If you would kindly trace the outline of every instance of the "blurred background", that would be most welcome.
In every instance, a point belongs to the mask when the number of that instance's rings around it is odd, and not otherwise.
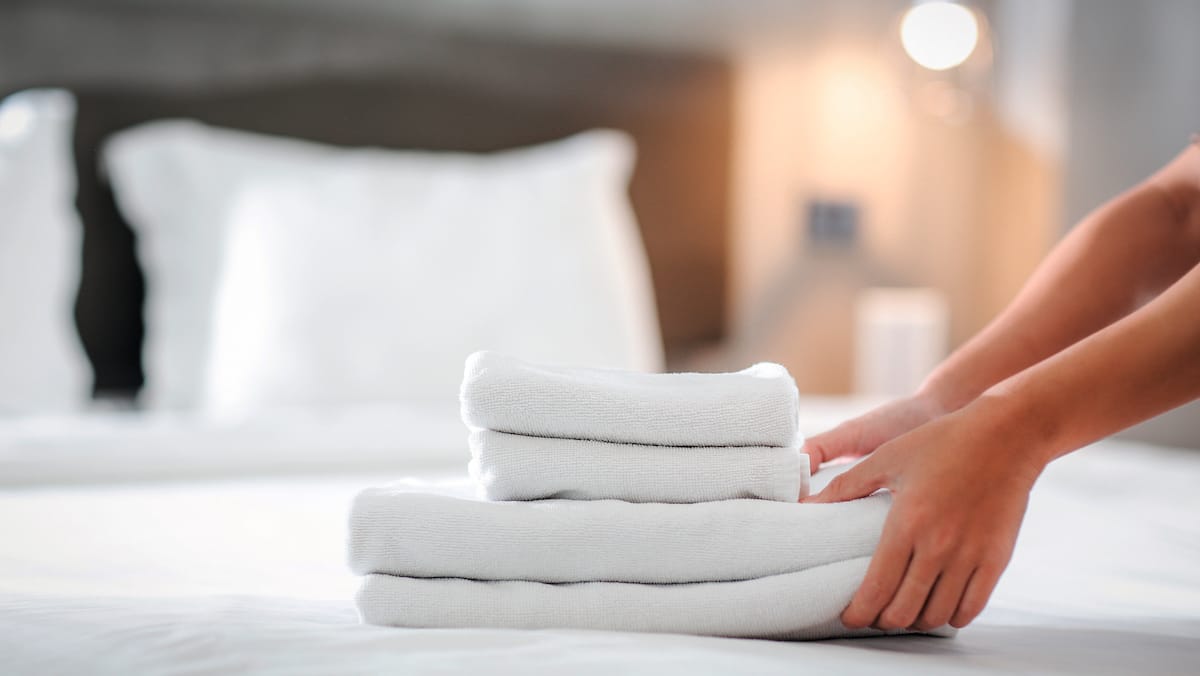
[[[767,359],[787,365],[804,394],[888,396],[909,392],[938,360],[985,325],[1012,297],[1047,250],[1083,215],[1171,159],[1200,127],[1200,4],[1187,0],[975,0],[959,3],[914,3],[895,0],[341,0],[8,0],[0,5],[0,93],[36,87],[67,88],[77,97],[78,123],[74,146],[85,240],[84,290],[75,309],[84,346],[97,368],[98,392],[135,393],[148,375],[138,361],[144,274],[97,261],[131,251],[132,235],[97,223],[113,208],[103,175],[95,179],[103,136],[158,117],[191,117],[215,125],[344,145],[484,152],[544,142],[592,127],[625,128],[639,148],[631,195],[647,257],[668,369],[724,370]],[[1194,407],[1134,433],[1160,443],[1200,446],[1200,415]]]

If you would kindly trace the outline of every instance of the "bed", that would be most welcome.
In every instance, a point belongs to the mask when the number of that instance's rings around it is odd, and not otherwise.
[[[1200,453],[1109,440],[1053,464],[1038,485],[1014,559],[985,614],[953,640],[916,636],[796,643],[581,631],[411,630],[363,626],[351,600],[357,584],[344,562],[347,512],[354,493],[380,481],[460,482],[466,473],[466,435],[453,398],[275,407],[237,418],[138,406],[129,399],[147,376],[142,358],[144,273],[137,264],[134,236],[97,164],[105,138],[131,125],[163,117],[187,117],[222,126],[349,146],[485,151],[537,143],[601,125],[624,130],[639,144],[639,162],[629,190],[649,262],[668,365],[721,337],[725,321],[732,76],[729,64],[712,57],[622,52],[427,34],[418,27],[372,25],[272,11],[252,12],[182,3],[171,7],[113,0],[100,9],[81,2],[13,3],[0,9],[0,54],[18,67],[0,72],[2,92],[34,86],[69,87],[79,102],[74,144],[84,256],[74,317],[102,402],[88,410],[0,417],[0,673],[541,673],[1041,673],[1193,673],[1200,653]],[[873,403],[808,397],[801,402],[803,432],[817,433]]]
[[[796,643],[580,631],[404,630],[359,625],[351,600],[356,583],[343,562],[346,515],[352,495],[366,485],[396,478],[433,483],[463,480],[462,432],[433,426],[428,439],[442,438],[446,453],[420,469],[405,462],[334,473],[283,473],[145,481],[49,483],[42,481],[0,490],[0,660],[6,673],[474,673],[794,673],[798,669],[820,673],[1193,673],[1200,642],[1199,498],[1194,490],[1200,462],[1195,451],[1108,441],[1052,464],[1036,488],[1014,558],[985,614],[953,639],[914,636]],[[41,449],[84,456],[136,432],[119,416],[108,429],[94,419],[76,429],[59,423],[57,435],[41,434]],[[862,408],[862,402],[805,400],[803,426],[810,433]],[[254,441],[267,454],[294,446],[308,432],[281,423],[273,437]],[[197,444],[196,429],[158,423],[157,441],[165,446]],[[359,415],[354,424],[362,431],[371,416]]]

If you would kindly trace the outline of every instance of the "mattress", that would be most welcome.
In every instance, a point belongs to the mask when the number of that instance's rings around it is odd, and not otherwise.
[[[126,449],[124,472],[73,472],[70,481],[55,481],[50,462],[14,481],[0,492],[0,673],[216,674],[237,673],[681,673],[983,673],[1195,673],[1200,645],[1200,452],[1108,441],[1053,463],[1035,489],[1014,557],[987,610],[954,640],[915,636],[791,643],[612,632],[394,629],[359,625],[351,600],[356,584],[345,565],[346,518],[351,497],[364,486],[401,477],[415,485],[463,482],[466,432],[414,411],[391,411],[393,417],[372,430],[372,415],[359,415],[340,455],[332,422],[317,445],[313,428],[284,417],[259,419],[254,435],[131,419],[66,421],[37,433],[38,447],[58,461],[103,466],[105,449]],[[424,438],[423,451],[404,444],[389,457],[382,442],[366,450],[353,439],[384,436],[398,417],[408,422],[411,439]],[[809,401],[805,429],[811,432],[854,412],[854,406]],[[0,451],[31,454],[13,440],[36,436],[0,421]],[[200,468],[171,460],[207,453],[223,459]],[[288,446],[305,447],[306,462],[286,464]],[[272,462],[251,462],[255,447]],[[122,433],[136,440],[122,447]]]

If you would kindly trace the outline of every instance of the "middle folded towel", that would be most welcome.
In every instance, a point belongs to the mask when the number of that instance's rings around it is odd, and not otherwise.
[[[409,577],[447,577],[480,580],[524,580],[542,582],[585,582],[678,583],[746,580],[804,570],[829,563],[870,556],[877,545],[890,503],[890,495],[880,494],[845,503],[803,505],[760,500],[734,500],[689,504],[630,503],[616,500],[587,501],[549,500],[526,502],[488,502],[390,487],[367,489],[356,498],[350,519],[350,567],[359,575],[378,573]]]
[[[471,451],[470,473],[486,499],[500,501],[550,499],[598,500],[611,499],[639,502],[685,503],[747,498],[794,502],[808,494],[809,460],[795,447],[692,447],[654,446],[517,435],[487,430],[473,430],[468,438]]]

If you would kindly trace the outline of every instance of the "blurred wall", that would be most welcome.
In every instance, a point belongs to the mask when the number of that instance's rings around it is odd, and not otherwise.
[[[847,393],[852,381],[852,301],[858,289],[871,284],[927,285],[943,290],[952,304],[952,346],[972,335],[1003,307],[1067,225],[1166,161],[1200,125],[1200,4],[1190,0],[1155,0],[1133,3],[1116,0],[976,0],[990,21],[990,46],[946,82],[929,76],[909,61],[898,45],[897,22],[908,0],[797,1],[791,0],[610,0],[414,0],[410,2],[291,0],[41,0],[42,18],[53,19],[52,5],[260,5],[290,12],[356,13],[380,20],[381,40],[348,54],[326,49],[320,31],[296,36],[296,67],[371,68],[404,47],[386,39],[388,21],[433,31],[460,30],[598,43],[721,53],[735,61],[738,82],[729,346],[696,361],[697,367],[727,367],[758,359],[781,360],[795,370],[802,390],[815,393]],[[861,243],[852,251],[815,251],[804,239],[805,204],[812,198],[850,200],[861,207]],[[1200,445],[1199,410],[1175,417],[1192,423],[1156,440]],[[43,66],[49,72],[79,65],[48,43]],[[231,55],[252,47],[254,35],[231,35]],[[87,40],[88,26],[67,26],[66,41]],[[957,101],[939,82],[968,95]]]
[[[1065,189],[1067,223],[1074,223],[1095,207],[1155,171],[1184,147],[1191,133],[1200,132],[1200,3],[1193,0],[1156,0],[1134,3],[1117,0],[1092,0],[1076,3],[1070,44],[1068,176]]]
[[[867,285],[921,285],[939,288],[950,300],[953,345],[969,337],[1007,302],[1057,231],[1058,157],[1056,105],[1043,103],[1058,89],[1055,12],[1046,10],[1067,0],[978,0],[972,4],[995,21],[994,35],[965,66],[945,76],[930,76],[901,51],[897,26],[908,0],[850,0],[819,2],[780,0],[721,0],[700,4],[685,0],[612,0],[424,0],[402,3],[350,0],[335,6],[315,0],[42,0],[5,27],[10,31],[55,31],[38,63],[21,63],[22,71],[105,70],[108,63],[75,63],[57,45],[85,42],[107,28],[155,33],[153,22],[138,15],[138,5],[167,3],[193,10],[199,22],[206,13],[249,4],[278,10],[281,24],[293,25],[284,61],[271,65],[279,74],[315,69],[343,71],[369,70],[417,46],[388,38],[389,26],[438,32],[457,31],[719,53],[734,61],[737,83],[731,255],[729,346],[696,367],[724,367],[759,359],[776,359],[792,367],[806,393],[847,393],[852,385],[853,305],[856,292]],[[859,244],[848,252],[811,250],[805,239],[806,205],[812,199],[849,200],[861,209]],[[322,12],[373,18],[379,37],[347,49],[325,38],[312,22],[292,19]],[[249,30],[229,34],[228,58],[236,62],[255,52],[256,36]],[[143,68],[166,79],[188,77],[189,63],[147,59]],[[99,24],[67,20],[54,7],[81,5],[106,16]]]
[[[1159,168],[1183,148],[1192,132],[1200,132],[1200,4],[1192,0],[1160,0],[1133,3],[1116,0],[1091,0],[1077,3],[1070,44],[1069,131],[1065,201],[1070,224],[1106,200],[1129,187]],[[1200,401],[1133,429],[1121,436],[1173,445],[1200,447]]]
[[[897,23],[907,3],[881,3],[826,25],[813,39],[740,51],[733,295],[734,320],[731,362],[771,358],[789,365],[805,393],[848,393],[852,382],[853,304],[857,291],[868,285],[932,286],[950,301],[952,347],[969,338],[1006,305],[1060,232],[1063,106],[1055,96],[1064,78],[1064,44],[1070,5],[1067,0],[1002,0],[976,4],[993,22],[988,38],[965,65],[941,76],[919,68],[900,50]],[[805,238],[805,205],[811,198],[853,201],[862,214],[859,245],[846,252],[811,248]]]

